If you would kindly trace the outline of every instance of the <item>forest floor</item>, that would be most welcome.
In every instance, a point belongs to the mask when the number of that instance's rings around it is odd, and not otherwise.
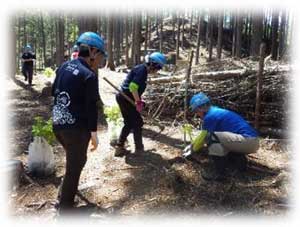
[[[116,215],[120,216],[153,215],[157,216],[187,214],[194,216],[207,215],[218,216],[261,215],[269,216],[278,215],[286,215],[293,205],[289,202],[292,184],[290,164],[292,155],[289,140],[282,140],[265,138],[261,138],[261,146],[258,152],[250,155],[251,168],[245,173],[229,170],[230,174],[224,182],[208,181],[201,177],[201,171],[211,166],[206,155],[195,156],[194,161],[184,160],[180,158],[183,145],[183,137],[180,128],[167,126],[160,134],[158,128],[149,124],[145,124],[143,134],[146,153],[139,155],[135,155],[131,134],[129,140],[129,149],[133,152],[123,157],[114,157],[114,150],[109,144],[109,137],[106,127],[102,126],[98,128],[100,144],[96,152],[88,152],[88,160],[82,173],[79,185],[79,195],[75,199],[82,208],[82,216],[95,220],[96,219],[102,220]],[[11,141],[10,154],[14,158],[22,161],[26,169],[28,155],[26,151],[31,140],[31,127],[35,116],[51,117],[51,110],[52,98],[42,95],[41,91],[46,81],[51,80],[39,74],[34,76],[34,87],[28,87],[22,76],[17,75],[15,80],[7,79],[9,93],[9,122],[12,122],[10,133]],[[56,199],[59,185],[64,174],[65,156],[63,149],[58,143],[54,146],[56,165],[56,171],[53,176],[43,179],[31,177],[32,182],[22,181],[20,185],[9,192],[9,206],[11,218],[19,220],[32,219],[54,220],[56,212],[54,206]],[[101,70],[100,71],[100,93],[105,105],[115,105],[114,90],[101,79],[104,75],[117,85],[124,79],[125,74]]]

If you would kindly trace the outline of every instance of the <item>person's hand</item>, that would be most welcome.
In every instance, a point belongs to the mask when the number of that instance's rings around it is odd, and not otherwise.
[[[136,102],[136,109],[139,113],[143,110],[145,103],[143,100],[139,100],[137,101]]]
[[[97,134],[97,130],[96,132],[91,132],[91,140],[90,138],[92,146],[91,151],[95,151],[97,148],[99,143]]]
[[[185,158],[187,158],[191,155],[193,151],[192,146],[192,144],[191,144],[187,146],[186,146],[184,150],[183,149],[183,154],[181,155]]]

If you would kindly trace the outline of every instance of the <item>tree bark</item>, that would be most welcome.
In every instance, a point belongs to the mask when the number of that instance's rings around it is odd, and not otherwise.
[[[221,59],[222,51],[222,47],[223,31],[223,24],[224,16],[224,12],[223,10],[219,13],[218,24],[218,33],[217,50],[217,58],[220,59]]]
[[[286,11],[284,8],[281,12],[281,16],[280,29],[279,48],[279,58],[282,59],[284,55],[284,53],[286,46],[286,41],[285,43],[286,37]]]
[[[200,9],[198,12],[198,19],[197,24],[198,22],[197,33],[197,39],[196,54],[195,59],[196,57],[195,64],[198,65],[199,63],[199,58],[200,50],[200,46],[201,30],[201,16],[202,16],[200,12]]]
[[[113,29],[114,19],[112,14],[109,14],[108,17],[107,24],[108,22],[107,29],[107,44],[108,58],[107,62],[106,67],[113,71],[115,70],[114,60],[113,51]]]
[[[241,58],[241,54],[242,38],[242,16],[240,10],[239,10],[237,14],[236,20],[237,18],[236,27],[236,47],[235,51],[236,51],[235,55],[237,58]]]
[[[272,32],[271,39],[272,37],[271,50],[271,56],[272,60],[277,60],[278,56],[278,45],[279,47],[278,38],[278,34],[279,18],[279,14],[278,10],[274,9],[272,15]]]
[[[176,46],[176,63],[179,58],[179,51],[180,35],[180,24],[181,26],[180,19],[180,14],[178,11],[177,16],[177,31]]]
[[[61,65],[64,61],[64,16],[62,14],[58,14],[57,21],[57,35],[56,52],[56,64],[57,66]]]
[[[252,14],[253,25],[253,29],[251,43],[250,51],[250,55],[255,57],[259,56],[259,54],[260,44],[262,40],[263,28],[263,21],[262,12],[258,12],[256,15]]]
[[[214,13],[212,12],[210,13],[209,24],[209,40],[208,53],[209,57],[208,55],[208,61],[212,61],[213,49],[213,35],[214,19]]]
[[[257,74],[257,86],[256,97],[255,114],[255,124],[254,124],[256,129],[259,130],[260,124],[259,125],[260,118],[260,114],[261,110],[260,110],[262,90],[262,80],[264,67],[265,49],[265,45],[263,42],[260,46],[260,55],[259,66],[259,70]]]

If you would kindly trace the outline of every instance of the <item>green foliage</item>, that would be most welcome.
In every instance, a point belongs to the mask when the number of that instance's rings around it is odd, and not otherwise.
[[[183,133],[188,135],[190,139],[191,142],[193,142],[193,131],[194,127],[190,124],[185,124],[183,125],[182,126],[182,131]]]
[[[110,107],[105,107],[104,109],[104,113],[106,117],[107,120],[114,123],[115,124],[120,124],[121,122],[121,112],[119,106],[114,106]]]
[[[46,121],[41,118],[43,117],[35,117],[35,121],[33,126],[32,127],[32,132],[33,136],[37,137],[37,136],[45,138],[47,142],[52,146],[55,140],[55,136],[53,132],[52,124],[52,120],[50,119]]]
[[[48,67],[46,69],[45,67],[44,74],[45,76],[49,78],[50,77],[54,76],[55,74],[54,70],[52,68]]]

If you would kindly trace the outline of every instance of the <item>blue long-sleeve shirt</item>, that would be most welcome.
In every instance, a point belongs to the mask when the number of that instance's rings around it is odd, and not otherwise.
[[[257,137],[258,135],[254,128],[249,125],[241,116],[236,113],[232,111],[220,108],[212,105],[204,117],[203,122],[203,129],[208,131],[209,132],[218,132],[225,131],[234,133],[239,134],[245,137]]]
[[[54,129],[77,128],[83,128],[92,131],[97,131],[97,124],[98,112],[97,103],[100,99],[98,88],[98,78],[85,61],[84,59],[79,57],[80,58],[66,62],[59,67],[56,72],[56,77],[52,89],[52,96],[54,96],[53,117],[53,125]]]

